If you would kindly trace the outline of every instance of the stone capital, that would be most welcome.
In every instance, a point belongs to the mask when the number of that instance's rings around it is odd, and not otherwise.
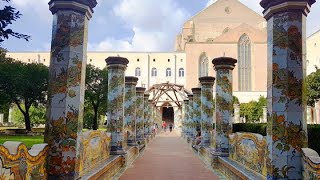
[[[264,9],[263,13],[266,20],[267,19],[268,20],[270,18],[275,14],[283,12],[301,12],[307,16],[307,15],[310,11],[310,8],[313,3],[315,3],[316,0],[262,0],[260,3],[260,4]]]
[[[137,85],[138,79],[137,77],[131,76],[126,76],[125,79],[125,84],[130,85]]]
[[[129,62],[127,58],[121,57],[113,57],[111,56],[109,57],[105,60],[108,66],[109,65],[127,65]]]
[[[193,94],[187,94],[189,101],[193,99]]]
[[[204,77],[200,77],[199,80],[202,86],[203,85],[213,85],[215,81],[215,78],[210,76],[206,76]]]
[[[184,100],[184,103],[189,103],[189,100]]]
[[[197,94],[201,94],[201,88],[192,88],[192,92],[194,95]]]
[[[145,93],[144,95],[144,99],[148,99],[150,95],[149,93]]]
[[[212,60],[212,62],[214,66],[215,70],[222,69],[228,69],[233,70],[237,61],[236,59],[229,57],[218,57],[220,58],[216,58]]]
[[[144,93],[146,89],[147,88],[141,87],[136,87],[136,93]]]
[[[89,20],[92,16],[93,12],[93,8],[97,5],[97,1],[95,0],[50,0],[49,4],[49,8],[52,13],[53,14],[54,14],[59,10],[68,10],[68,9],[80,12],[85,14]]]

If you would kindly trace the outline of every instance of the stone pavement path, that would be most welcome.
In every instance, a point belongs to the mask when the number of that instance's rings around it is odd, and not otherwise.
[[[149,144],[143,155],[136,160],[124,173],[120,178],[120,180],[208,180],[218,180],[219,178],[213,172],[206,168],[204,163],[193,153],[191,149],[176,132],[167,132],[159,135]]]

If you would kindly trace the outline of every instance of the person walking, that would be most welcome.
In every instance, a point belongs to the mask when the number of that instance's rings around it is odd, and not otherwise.
[[[173,126],[173,124],[171,122],[169,125],[170,132],[172,132]]]

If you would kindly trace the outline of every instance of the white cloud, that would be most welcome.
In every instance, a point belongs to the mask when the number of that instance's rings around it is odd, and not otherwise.
[[[207,5],[206,3],[206,7],[210,6],[211,5],[215,2],[217,1],[215,0],[208,0]]]
[[[26,14],[31,12],[34,13],[44,21],[50,23],[52,22],[52,15],[50,11],[49,10],[48,0],[11,0],[11,2],[17,9],[21,11],[22,14]]]
[[[121,18],[125,23],[134,33],[134,34],[130,42],[126,39],[117,40],[112,38],[107,38],[100,42],[95,44],[90,44],[89,49],[92,50],[98,50],[105,51],[109,50],[120,51],[167,51],[173,49],[175,36],[180,32],[182,24],[189,16],[185,9],[178,7],[174,0],[162,0],[160,4],[158,0],[121,0],[114,6],[113,11],[116,16]]]

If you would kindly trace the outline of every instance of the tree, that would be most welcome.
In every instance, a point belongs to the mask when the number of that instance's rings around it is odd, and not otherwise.
[[[307,104],[310,106],[314,106],[314,105],[320,98],[320,68],[319,70],[316,66],[316,71],[312,73],[306,77],[306,92]]]
[[[30,122],[32,127],[35,125],[45,124],[46,119],[45,114],[46,116],[46,107],[43,105],[41,104],[37,106],[37,107],[33,105],[31,106],[29,111],[30,117]],[[24,123],[24,116],[21,112],[17,106],[16,104],[13,108],[12,116],[15,123],[19,125]],[[23,104],[22,103],[21,107],[25,108]]]
[[[32,63],[33,64],[28,64],[17,61],[13,61],[7,58],[0,60],[0,94],[2,93],[7,95],[10,103],[15,103],[22,114],[23,114],[27,131],[31,131],[30,115],[29,110],[32,105],[37,106],[45,103],[45,98],[47,90],[49,72],[47,67],[45,65]]]
[[[262,117],[263,113],[263,107],[267,105],[267,101],[265,97],[261,96],[260,97],[258,101],[251,101],[248,103],[241,103],[240,106],[240,114],[242,117],[246,117],[246,121],[249,122],[253,122],[257,121]]]
[[[7,27],[10,25],[15,21],[20,18],[22,14],[13,7],[11,6],[6,5],[3,9],[0,9],[0,47],[1,45],[1,44],[4,40],[9,38],[10,35],[19,39],[24,39],[27,41],[29,41],[30,37],[29,35],[26,35],[15,32],[11,29]],[[1,0],[8,3],[11,1],[9,0]]]
[[[98,127],[98,122],[99,114],[105,114],[106,111],[107,101],[108,73],[106,67],[102,70],[89,64],[88,66],[87,64],[86,74],[86,78],[85,107],[85,113],[84,117],[89,119],[84,120],[84,122],[93,122],[92,129],[96,130]],[[90,128],[88,125],[90,123],[87,123],[83,126]]]

